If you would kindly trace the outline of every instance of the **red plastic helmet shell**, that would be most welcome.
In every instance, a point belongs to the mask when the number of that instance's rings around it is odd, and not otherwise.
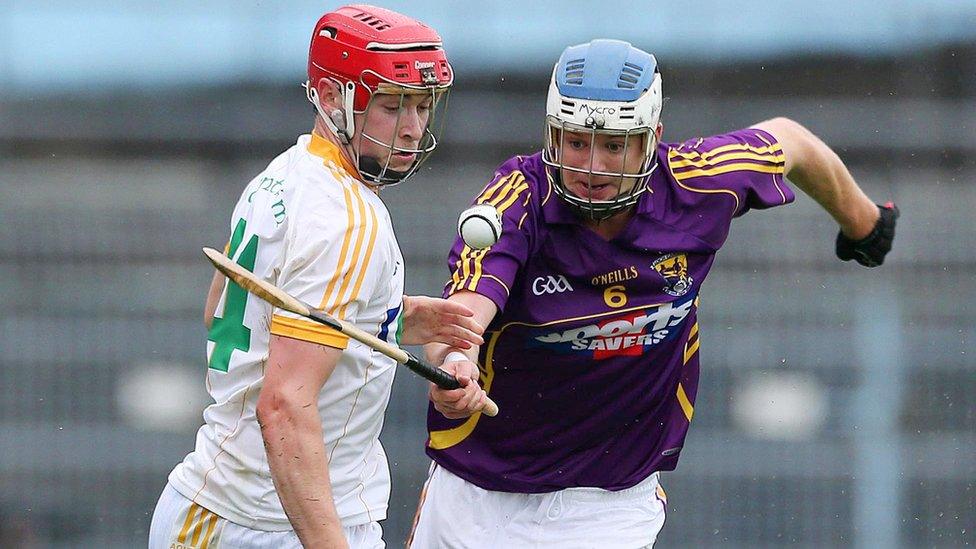
[[[453,80],[453,71],[447,59],[440,36],[431,28],[418,21],[394,11],[367,5],[349,5],[323,15],[314,29],[310,45],[308,71],[310,85],[316,86],[321,78],[333,78],[344,84],[351,81],[356,84],[354,110],[363,112],[381,80],[405,86],[429,88],[441,88],[450,86]]]

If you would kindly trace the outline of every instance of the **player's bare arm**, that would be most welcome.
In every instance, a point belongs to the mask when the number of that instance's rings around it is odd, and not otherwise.
[[[480,345],[472,345],[466,349],[441,343],[432,343],[425,346],[425,352],[429,360],[434,364],[440,364],[442,368],[455,375],[461,384],[462,388],[451,390],[444,390],[431,383],[429,397],[436,410],[449,419],[458,419],[470,416],[484,407],[486,394],[478,382],[480,374],[477,364]],[[450,296],[447,301],[464,307],[472,312],[471,320],[481,326],[488,326],[497,312],[497,307],[492,300],[478,293],[462,290]]]
[[[838,257],[846,261],[853,259],[862,265],[870,267],[881,265],[892,246],[899,211],[891,202],[881,206],[875,205],[859,187],[838,155],[810,131],[795,121],[781,117],[762,122],[754,126],[773,135],[781,145],[785,158],[785,175],[806,193],[819,203],[839,223],[840,231],[837,237],[836,250]]]
[[[878,208],[859,187],[839,156],[822,141],[805,127],[791,119],[779,117],[752,126],[766,131],[774,136],[783,149],[785,158],[785,175],[826,210],[836,220],[844,234],[853,239],[861,239],[871,232],[879,218]]]
[[[418,345],[437,342],[459,349],[467,349],[483,344],[482,334],[485,326],[474,319],[474,312],[461,302],[424,296],[404,296],[403,298],[404,316],[401,343],[407,345]]]
[[[299,538],[305,547],[348,547],[333,500],[328,463],[317,402],[320,391],[338,363],[342,350],[299,340],[272,335],[262,388],[259,397],[256,410],[275,487],[284,509]]]

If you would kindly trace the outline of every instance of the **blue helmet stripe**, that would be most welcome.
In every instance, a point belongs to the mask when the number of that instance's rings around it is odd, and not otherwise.
[[[654,56],[638,49],[623,41],[604,39],[598,39],[585,44],[570,47],[565,50],[557,63],[556,72],[556,83],[561,95],[571,98],[606,101],[619,101],[628,102],[637,100],[652,84],[657,67]]]

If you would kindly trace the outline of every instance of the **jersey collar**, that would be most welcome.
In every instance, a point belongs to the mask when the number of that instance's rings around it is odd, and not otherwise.
[[[313,155],[322,159],[327,163],[331,163],[340,168],[354,178],[359,179],[358,172],[350,163],[341,149],[336,144],[313,131],[307,147],[308,152]]]

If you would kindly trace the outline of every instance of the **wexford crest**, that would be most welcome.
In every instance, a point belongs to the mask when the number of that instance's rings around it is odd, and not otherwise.
[[[688,273],[688,269],[687,258],[685,254],[680,254],[672,253],[660,257],[653,262],[650,266],[664,278],[665,284],[664,291],[668,294],[674,296],[680,296],[684,295],[689,291],[694,280]]]

